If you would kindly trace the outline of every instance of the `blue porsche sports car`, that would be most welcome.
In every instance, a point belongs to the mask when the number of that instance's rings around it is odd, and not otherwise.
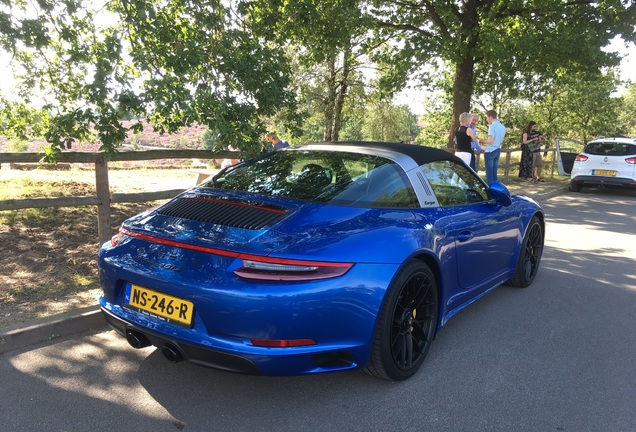
[[[103,294],[100,301],[106,320],[136,348],[156,345],[171,362],[182,360],[234,372],[271,375],[292,375],[361,368],[372,375],[392,380],[405,380],[420,368],[437,331],[456,313],[503,282],[520,288],[530,285],[537,274],[544,244],[544,212],[534,200],[521,196],[512,197],[501,182],[488,186],[458,158],[443,150],[408,144],[347,142],[315,144],[282,150],[226,168],[210,180],[183,193],[163,205],[127,220],[113,239],[103,245],[98,255]]]

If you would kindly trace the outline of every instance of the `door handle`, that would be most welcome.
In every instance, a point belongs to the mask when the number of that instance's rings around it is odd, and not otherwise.
[[[472,232],[468,231],[463,231],[458,234],[457,238],[459,242],[464,242],[469,240],[473,238],[474,236]]]

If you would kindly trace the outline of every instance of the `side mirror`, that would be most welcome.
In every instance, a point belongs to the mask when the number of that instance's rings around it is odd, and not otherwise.
[[[509,191],[503,183],[496,181],[490,185],[489,190],[491,196],[495,199],[497,203],[503,206],[508,206],[512,204],[511,196]]]

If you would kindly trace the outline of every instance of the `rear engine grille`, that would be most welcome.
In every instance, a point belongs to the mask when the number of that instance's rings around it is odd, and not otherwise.
[[[286,209],[279,207],[214,197],[183,197],[170,202],[159,209],[157,213],[167,216],[226,226],[255,230],[262,229],[274,223],[284,217],[287,213]]]

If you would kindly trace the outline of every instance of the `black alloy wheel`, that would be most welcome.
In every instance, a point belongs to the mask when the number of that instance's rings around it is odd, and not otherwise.
[[[436,280],[430,268],[422,262],[414,259],[406,263],[397,275],[389,288],[379,319],[370,360],[365,369],[367,373],[385,379],[400,381],[408,378],[417,372],[423,362],[436,333],[438,310],[438,297]]]
[[[537,273],[542,255],[544,243],[544,233],[543,226],[537,216],[533,216],[528,227],[521,249],[514,276],[509,282],[510,285],[523,288],[529,286],[533,281]]]

